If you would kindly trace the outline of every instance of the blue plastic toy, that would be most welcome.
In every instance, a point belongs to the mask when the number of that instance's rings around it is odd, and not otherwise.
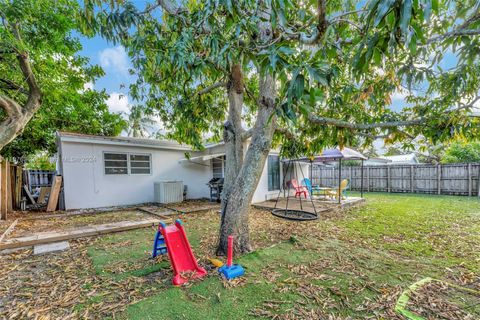
[[[245,272],[242,266],[237,264],[234,265],[232,262],[233,258],[233,236],[228,236],[228,243],[227,260],[227,264],[219,268],[219,272],[223,274],[227,280],[230,280],[240,276],[244,275]]]
[[[152,254],[152,258],[154,258],[160,254],[162,255],[167,253],[167,249],[164,238],[162,234],[158,229],[155,235],[155,236],[155,237]]]

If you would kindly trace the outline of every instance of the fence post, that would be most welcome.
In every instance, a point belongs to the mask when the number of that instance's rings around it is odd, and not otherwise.
[[[7,169],[8,171],[7,161],[4,159],[0,159],[1,163],[1,168],[0,173],[1,171],[0,188],[0,219],[3,220],[7,220],[7,216],[8,204],[7,205],[8,197],[8,188]]]
[[[12,182],[12,177],[11,166],[9,162],[7,162],[6,172],[7,178],[7,212],[12,212],[13,210],[13,203],[12,205],[13,198],[12,191],[13,193]]]
[[[477,180],[477,196],[480,197],[480,165],[478,165]]]
[[[412,164],[410,167],[410,192],[413,193],[414,193],[414,167]]]
[[[370,192],[370,168],[371,167],[367,166],[367,192]],[[480,193],[479,191],[479,195],[480,197]]]
[[[349,179],[351,187],[352,191],[354,186],[354,185],[352,177],[352,166],[350,166],[349,169]]]
[[[391,177],[390,166],[387,166],[387,192],[390,193],[391,191],[391,180],[390,182]]]
[[[441,193],[441,166],[439,163],[437,166],[437,194],[440,195]]]
[[[468,183],[468,196],[471,197],[472,195],[472,184],[471,167],[471,163],[468,163],[467,169]]]

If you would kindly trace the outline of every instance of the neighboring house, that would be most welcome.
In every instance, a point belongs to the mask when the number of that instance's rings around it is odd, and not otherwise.
[[[376,158],[369,158],[369,159],[364,161],[364,165],[367,166],[371,166],[386,165],[392,162],[391,160],[386,159],[378,157],[374,157]]]
[[[371,158],[365,161],[364,165],[370,165],[368,166],[377,165],[411,165],[418,164],[419,162],[415,154],[411,153],[412,154],[400,155],[388,156],[384,156],[376,158]]]
[[[57,132],[57,149],[58,153],[57,172],[63,176],[65,209],[93,208],[154,202],[154,183],[162,181],[182,181],[187,188],[187,199],[209,198],[210,190],[207,184],[213,177],[222,178],[224,173],[224,161],[225,153],[223,143],[206,145],[203,152],[194,151],[188,146],[169,141],[120,137],[106,137],[63,132]],[[277,196],[280,188],[282,176],[282,165],[277,151],[272,150],[267,160],[256,190],[253,197],[252,202],[261,202]]]

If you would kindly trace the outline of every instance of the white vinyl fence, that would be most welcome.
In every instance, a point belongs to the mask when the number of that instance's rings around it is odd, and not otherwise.
[[[476,196],[480,196],[479,187],[480,163],[464,163],[460,164],[452,164],[432,165],[428,164],[406,165],[400,165],[364,166],[363,171],[363,188],[364,192],[418,193],[435,194]],[[322,186],[338,186],[338,167],[313,166],[312,171],[312,184]],[[361,190],[361,166],[342,166],[342,179],[349,179],[350,183],[350,190]]]

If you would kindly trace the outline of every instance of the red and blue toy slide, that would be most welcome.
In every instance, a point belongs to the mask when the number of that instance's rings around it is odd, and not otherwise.
[[[173,283],[175,285],[181,285],[185,283],[190,279],[195,278],[200,278],[207,275],[207,272],[203,268],[199,266],[194,256],[181,221],[177,219],[174,225],[168,226],[165,223],[161,222],[159,226],[159,230],[163,236],[169,258],[174,272]],[[194,273],[187,278],[181,275],[186,272],[192,272]]]

